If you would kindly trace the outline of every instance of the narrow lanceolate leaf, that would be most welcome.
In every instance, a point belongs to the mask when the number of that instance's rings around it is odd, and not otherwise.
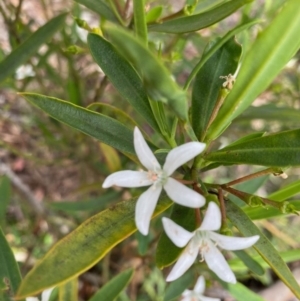
[[[94,265],[110,251],[113,247],[136,231],[136,228],[134,220],[136,200],[130,200],[121,202],[104,211],[103,211],[87,220],[76,229],[56,244],[33,268],[25,277],[17,293],[17,299],[36,294],[47,288],[60,284],[79,275]],[[153,217],[167,209],[172,203],[171,201],[164,199],[159,201]]]
[[[90,298],[89,301],[112,301],[116,300],[116,298],[124,289],[127,286],[131,279],[133,275],[134,271],[133,269],[129,269],[124,271],[115,277],[107,283]]]
[[[78,130],[103,142],[125,153],[135,156],[135,153],[133,145],[133,132],[116,120],[109,117],[86,109],[56,98],[44,96],[43,95],[28,93],[22,93],[21,95],[37,107],[41,109],[52,117]]]
[[[225,18],[230,15],[238,9],[244,5],[253,1],[254,0],[232,0],[214,8],[206,12],[190,16],[174,19],[158,24],[150,25],[148,30],[159,32],[178,33],[182,33],[196,31],[210,26]]]
[[[59,297],[58,301],[77,301],[78,299],[78,279],[77,277],[75,278],[70,280],[66,282],[59,286],[59,294],[58,292]]]
[[[237,68],[239,60],[242,50],[241,45],[236,42],[234,38],[232,38],[220,48],[214,54],[203,66],[197,74],[193,85],[192,96],[192,105],[191,109],[192,119],[192,125],[196,135],[201,141],[207,128],[209,122],[220,95],[220,91],[225,80],[220,78],[220,76],[227,76],[230,74],[234,74]],[[211,44],[209,48],[213,47]]]
[[[110,39],[123,56],[134,65],[144,81],[145,87],[150,98],[156,101],[161,101],[169,105],[173,109],[180,119],[186,121],[188,118],[188,109],[186,92],[181,89],[172,78],[168,70],[139,40],[127,31],[116,26],[110,25],[105,25],[105,30],[108,34]]]
[[[56,31],[58,31],[63,25],[65,21],[66,14],[62,14],[52,19],[47,23],[35,32],[26,40],[19,46],[10,53],[5,59],[0,62],[0,82],[10,75],[14,73],[14,72],[19,66],[23,64],[38,51],[38,49],[52,37]]]
[[[258,138],[256,138],[227,147],[215,152],[213,152],[205,156],[206,161],[220,162],[236,164],[250,164],[275,167],[280,167],[300,165],[300,158],[299,154],[300,150],[300,129],[296,130],[293,130],[281,132]]]
[[[0,178],[0,224],[2,227],[5,223],[5,218],[7,207],[10,201],[11,195],[11,187],[10,180],[5,176],[4,176]]]
[[[108,20],[115,22],[117,22],[117,18],[116,17],[110,8],[106,3],[106,1],[102,0],[73,0],[76,2],[83,5],[93,11],[97,13],[102,17],[103,17]]]
[[[300,23],[300,9],[299,0],[289,0],[269,26],[261,33],[258,36],[252,47],[246,55],[241,67],[234,86],[220,110],[218,116],[209,129],[208,136],[208,140],[212,140],[219,136],[222,132],[231,122],[235,118],[243,112],[246,108],[250,106],[257,96],[266,89],[271,82],[292,57],[300,47],[300,37],[299,33]]]
[[[264,299],[256,293],[255,293],[251,290],[245,286],[241,283],[232,284],[223,282],[224,281],[220,281],[220,282],[225,289],[238,301],[246,301],[244,300],[251,301],[267,301]]]
[[[128,101],[137,112],[141,114],[154,130],[159,131],[157,124],[152,112],[147,95],[142,82],[140,78],[134,69],[117,51],[110,43],[100,36],[95,34],[88,34],[88,44],[93,57],[96,62],[107,76],[111,82],[121,95],[123,97]]]
[[[14,255],[10,247],[7,242],[4,234],[0,227],[0,298],[2,297],[3,300],[11,300],[10,297],[15,294],[21,282],[21,277],[18,265],[15,260]]]
[[[257,243],[253,246],[256,250],[269,265],[281,280],[289,287],[296,297],[300,298],[300,289],[299,285],[295,279],[293,275],[279,254],[276,250],[273,245],[242,210],[231,202],[226,202],[226,212],[228,217],[234,226],[246,237],[257,235],[261,236]]]

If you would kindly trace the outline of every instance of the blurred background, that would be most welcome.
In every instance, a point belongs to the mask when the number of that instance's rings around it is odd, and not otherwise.
[[[84,19],[91,28],[99,27],[100,15],[73,1],[51,0],[0,0],[0,61],[23,42],[35,31],[55,16],[68,11],[65,25],[25,63],[0,83],[0,225],[18,261],[23,275],[59,240],[89,217],[115,203],[139,194],[140,190],[118,189],[102,190],[102,182],[107,175],[122,168],[135,169],[136,165],[115,150],[49,117],[25,101],[17,92],[33,92],[59,98],[80,106],[93,108],[99,112],[113,113],[109,105],[116,106],[141,125],[143,124],[132,108],[120,97],[91,56],[86,44],[87,31],[77,26],[75,18]],[[129,287],[117,300],[163,300],[162,295],[166,288],[165,277],[167,271],[161,271],[154,267],[155,245],[161,231],[160,221],[156,220],[149,236],[144,238],[137,234],[127,239],[119,245],[94,267],[79,277],[80,300],[88,300],[99,287],[114,275],[127,267],[135,267],[137,271]],[[272,132],[299,127],[300,121],[300,68],[299,52],[271,85],[247,111],[235,121],[218,142],[217,148],[253,132]],[[255,1],[216,25],[195,33],[180,35],[150,34],[150,49],[162,49],[163,62],[171,68],[179,83],[183,83],[200,58],[205,46],[211,39],[222,36],[229,30],[247,18],[262,18],[268,23],[285,1],[281,0]],[[300,282],[300,261],[294,261],[298,256],[289,251],[300,247],[300,218],[294,215],[257,222],[279,251],[288,252],[290,265],[296,277]],[[240,279],[254,291],[259,292],[266,300],[292,301],[296,300],[268,269],[263,277],[257,277],[241,272]],[[288,179],[273,176],[260,178],[245,187],[261,196],[266,196],[299,179],[300,169],[286,170]],[[259,170],[241,165],[237,167],[221,168],[203,174],[203,180],[212,183],[223,183]],[[148,1],[149,9],[158,4],[163,5],[163,14],[167,15],[180,9],[186,1]],[[229,301],[234,299],[221,287],[212,282],[207,294]],[[261,27],[257,26],[239,35],[237,39],[247,48]],[[121,10],[127,7],[128,23],[132,17],[132,1],[113,0],[116,8]],[[223,1],[199,1],[198,10],[203,11]],[[295,193],[294,200],[300,188],[300,181]],[[150,131],[145,123],[143,129]]]

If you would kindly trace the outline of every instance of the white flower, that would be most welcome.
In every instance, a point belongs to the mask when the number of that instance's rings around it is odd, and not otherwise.
[[[200,276],[197,281],[195,286],[193,290],[186,290],[183,292],[181,301],[220,301],[220,299],[218,298],[212,298],[204,296],[203,295],[203,294],[205,290],[205,280],[203,276]]]
[[[51,289],[47,289],[42,292],[41,297],[41,301],[48,301],[51,295],[53,288],[49,288]],[[38,301],[40,300],[36,297],[28,297],[27,296],[26,301]]]
[[[221,279],[226,282],[236,283],[236,278],[222,254],[216,246],[218,246],[226,250],[240,250],[251,246],[256,243],[259,238],[258,235],[246,238],[225,236],[214,232],[213,231],[219,230],[221,226],[221,215],[219,207],[214,202],[210,202],[201,226],[198,229],[191,233],[167,218],[163,218],[163,225],[166,233],[176,246],[181,247],[187,246],[181,255],[168,276],[166,281],[172,281],[178,278],[185,273],[194,262],[199,252],[202,260],[205,260],[209,268]]]
[[[205,147],[205,143],[195,142],[190,142],[177,147],[171,150],[168,154],[163,169],[160,165],[144,139],[139,129],[135,126],[134,133],[134,147],[137,155],[142,165],[148,169],[148,171],[120,171],[112,174],[106,178],[102,186],[104,189],[114,185],[122,187],[135,187],[152,186],[139,197],[136,205],[135,218],[136,225],[139,231],[144,235],[148,235],[150,221],[158,200],[163,187],[168,196],[175,202],[184,206],[195,208],[199,208],[205,204],[205,200],[203,196],[172,178],[170,176],[177,168],[190,160],[202,152]]]

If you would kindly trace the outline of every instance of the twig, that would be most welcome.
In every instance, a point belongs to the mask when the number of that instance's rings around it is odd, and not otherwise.
[[[29,187],[23,182],[19,176],[15,174],[7,164],[0,162],[0,173],[4,174],[5,175],[10,179],[12,183],[26,198],[33,211],[34,211],[39,215],[44,215],[46,212],[44,207],[35,197],[32,193]]]

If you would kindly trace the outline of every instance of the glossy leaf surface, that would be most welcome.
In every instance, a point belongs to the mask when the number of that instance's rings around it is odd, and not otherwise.
[[[107,4],[107,1],[101,0],[73,0],[76,2],[83,5],[93,11],[97,13],[101,16],[108,20],[113,21],[117,21],[117,19],[116,17],[110,8]]]
[[[26,40],[15,49],[5,58],[0,63],[0,82],[4,80],[8,76],[14,73],[17,68],[23,64],[30,58],[35,55],[39,48],[51,38],[54,34],[56,32],[62,27],[65,21],[66,14],[62,14],[52,19],[47,23],[40,28],[35,32]]]
[[[192,125],[196,135],[201,141],[206,130],[214,108],[218,100],[224,79],[221,79],[220,76],[226,76],[230,74],[234,74],[238,65],[242,50],[241,46],[232,38],[214,53],[198,72],[193,85],[192,96],[192,105],[191,109],[192,119]],[[211,44],[209,48],[213,46]]]
[[[300,47],[300,38],[299,34],[300,22],[300,6],[298,0],[289,0],[267,28],[259,35],[253,45],[247,53],[239,71],[235,84],[230,94],[229,94],[219,112],[218,116],[210,128],[208,134],[208,140],[214,139],[220,135],[236,117],[242,113],[255,100],[258,95],[266,89],[275,77],[293,56]]]
[[[151,126],[154,129],[158,131],[158,127],[150,106],[146,91],[145,90],[142,81],[134,69],[117,51],[109,42],[100,36],[95,34],[88,34],[88,44],[93,57],[96,62],[107,76],[119,93],[123,97],[130,103],[135,110],[140,113]]]
[[[10,296],[15,294],[21,282],[21,276],[18,265],[14,257],[14,255],[6,239],[4,234],[0,227],[0,298],[2,297],[3,300],[7,301],[11,300]]]
[[[121,202],[95,215],[83,223],[76,229],[56,244],[33,268],[25,277],[19,289],[17,297],[20,298],[36,294],[47,288],[57,285],[83,273],[99,261],[108,252],[116,245],[123,240],[136,231],[134,219],[136,200],[130,200]],[[173,203],[170,200],[160,200],[155,210],[154,217],[166,209]]]
[[[195,31],[208,27],[214,24],[230,15],[238,9],[244,5],[253,1],[254,0],[232,0],[216,7],[206,12],[199,14],[174,19],[158,24],[150,25],[149,30],[158,32],[177,33],[183,33]]]
[[[70,280],[66,282],[59,286],[59,291],[58,293],[59,297],[59,301],[77,301],[78,299],[78,279],[77,277],[75,278]]]
[[[43,95],[27,93],[22,93],[22,96],[36,106],[54,118],[74,128],[111,146],[121,151],[129,154],[135,156],[135,153],[133,145],[133,132],[119,122],[109,117],[86,109],[56,98],[44,96]]]
[[[119,274],[108,282],[89,299],[89,301],[101,301],[103,300],[108,301],[112,301],[116,300],[117,297],[128,284],[133,276],[134,270],[132,269],[128,269]]]
[[[300,150],[300,130],[291,130],[273,134],[266,136],[252,139],[230,146],[224,148],[218,151],[208,154],[205,158],[206,160],[216,162],[222,162],[236,164],[250,164],[275,167],[280,167],[300,165],[300,158],[299,154]]]
[[[280,256],[276,250],[273,245],[266,237],[240,208],[231,202],[226,202],[226,212],[228,217],[234,226],[246,237],[257,235],[261,236],[257,243],[253,246],[256,250],[269,265],[277,275],[291,290],[299,299],[300,295],[300,288],[293,275],[286,264]]]
[[[188,119],[187,112],[188,109],[187,104],[187,97],[186,92],[179,87],[172,78],[168,70],[139,40],[127,31],[112,25],[106,25],[105,30],[115,46],[134,66],[137,70],[142,78],[150,98],[156,101],[161,101],[169,105],[181,119],[186,120]]]

